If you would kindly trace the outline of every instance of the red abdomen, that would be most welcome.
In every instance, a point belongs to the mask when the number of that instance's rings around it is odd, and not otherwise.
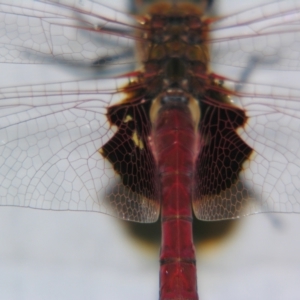
[[[160,259],[160,299],[198,299],[197,292],[196,269],[195,253],[192,236],[192,215],[191,198],[193,186],[194,170],[195,159],[199,151],[198,140],[198,134],[195,128],[194,122],[187,106],[181,105],[171,107],[165,106],[159,113],[152,132],[153,152],[156,159],[160,182],[161,194],[162,245]]]

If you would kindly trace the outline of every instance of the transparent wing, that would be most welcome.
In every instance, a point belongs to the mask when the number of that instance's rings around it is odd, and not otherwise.
[[[130,220],[142,222],[152,222],[158,219],[159,212],[158,201],[147,201],[140,195],[124,190],[119,178],[108,161],[100,154],[100,149],[114,134],[116,130],[109,123],[106,116],[107,106],[119,102],[124,96],[121,86],[129,80],[108,79],[99,81],[91,80],[79,82],[70,82],[44,85],[4,88],[0,90],[0,138],[0,205],[7,205],[56,210],[72,210],[100,212]]]
[[[128,81],[124,82],[120,79],[106,79],[102,77],[97,80],[19,87],[1,88],[0,108],[0,179],[2,183],[0,187],[1,204],[24,206],[47,209],[97,211],[136,221],[149,222],[156,220],[159,212],[158,201],[153,202],[141,197],[127,197],[117,204],[117,212],[112,210],[111,204],[105,200],[112,191],[111,187],[120,180],[110,164],[100,156],[99,150],[113,135],[117,129],[109,124],[105,115],[109,106],[123,100],[122,88]],[[284,70],[282,77],[292,76],[291,71],[299,70],[299,1],[283,1],[214,20],[210,37],[212,70],[217,70],[223,66],[237,66],[247,80],[236,99],[238,106],[245,110],[248,117],[247,123],[238,129],[238,134],[254,150],[250,160],[244,163],[239,180],[232,189],[218,196],[208,195],[194,199],[194,209],[198,218],[209,220],[236,217],[245,214],[265,211],[288,212],[298,212],[299,174],[299,91],[284,85],[280,89],[271,84],[257,84],[247,72],[257,66],[259,70]],[[141,38],[141,27],[134,17],[93,1],[16,1],[0,0],[0,62],[20,64],[68,64],[76,66],[91,65],[99,68],[103,75],[105,69],[115,66],[130,66],[138,60],[133,55],[134,42]],[[243,199],[252,200],[249,207],[242,211],[246,204]],[[236,202],[232,201],[232,195],[236,197]]]
[[[300,2],[297,0],[292,1],[280,1],[263,5],[227,16],[216,19],[212,22],[210,39],[211,47],[211,60],[212,64],[240,67],[244,68],[249,66],[249,62],[253,64],[253,58],[258,62],[261,68],[277,70],[299,70],[300,66],[299,61],[300,19]]]
[[[105,1],[62,1],[40,0],[36,1],[0,0],[0,43],[1,47],[0,62],[21,63],[71,63],[80,65],[97,62],[101,65],[129,65],[136,61],[133,48],[135,41],[141,39],[143,35],[141,26],[136,18],[100,3]],[[211,19],[210,34],[207,42],[211,45],[211,64],[234,66],[245,68],[254,57],[261,66],[267,69],[299,70],[299,16],[300,4],[298,0],[276,2],[220,18]]]
[[[54,1],[40,0],[36,1],[0,0],[0,43],[1,47],[0,62],[15,63],[71,63],[81,65],[94,62],[101,58],[104,63],[107,59],[111,65],[114,59],[118,59],[118,64],[125,64],[133,60],[134,26],[138,26],[134,19],[125,14],[93,1]]]
[[[296,213],[300,212],[300,116],[300,90],[285,87],[257,84],[244,84],[238,98],[235,99],[237,105],[246,111],[247,121],[245,125],[239,127],[236,131],[239,136],[252,150],[250,158],[244,161],[241,155],[248,156],[247,150],[237,137],[230,135],[221,125],[209,139],[216,146],[212,148],[208,146],[202,158],[202,164],[208,167],[199,175],[200,185],[196,192],[193,205],[197,218],[205,220],[215,220],[233,218],[261,212],[275,212]],[[237,174],[237,178],[228,183],[228,176],[235,177]],[[218,115],[221,109],[216,106],[215,110]],[[242,164],[240,170],[236,167],[242,160]],[[217,153],[218,160],[213,159]],[[211,186],[208,182],[214,182]],[[230,122],[228,126],[232,126]]]

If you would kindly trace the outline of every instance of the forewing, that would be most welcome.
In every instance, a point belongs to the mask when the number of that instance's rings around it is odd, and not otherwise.
[[[276,1],[261,5],[242,11],[218,18],[212,20],[209,40],[211,51],[211,62],[215,70],[216,66],[231,66],[242,68],[249,68],[249,64],[253,65],[254,61],[262,68],[270,70],[292,70],[296,71],[300,69],[299,57],[300,51],[299,45],[300,35],[300,1],[288,0],[286,1]]]
[[[134,26],[135,20],[127,15],[105,5],[92,1],[53,1],[41,0],[35,1],[1,0],[0,7],[0,62],[9,63],[23,63],[30,64],[49,63],[70,64],[82,66],[94,63],[101,58],[103,63],[108,62],[110,66],[114,65],[114,59],[119,58],[117,64],[127,66],[133,62]]]

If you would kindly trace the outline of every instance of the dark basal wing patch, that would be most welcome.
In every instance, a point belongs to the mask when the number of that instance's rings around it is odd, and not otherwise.
[[[128,220],[143,222],[155,222],[159,216],[159,198],[155,168],[155,161],[148,144],[148,138],[150,131],[150,123],[149,121],[147,103],[140,104],[124,103],[122,104],[113,106],[108,109],[107,115],[110,122],[118,127],[118,129],[114,136],[101,148],[100,153],[112,164],[114,169],[120,176],[121,182],[108,192],[107,198],[119,217]]]
[[[206,144],[199,155],[197,159],[195,175],[195,186],[193,198],[193,204],[194,212],[197,218],[203,220],[213,220],[234,218],[239,216],[249,196],[249,192],[239,179],[239,173],[241,172],[243,164],[250,156],[253,150],[240,137],[235,131],[246,123],[247,118],[244,111],[229,104],[217,106],[203,104],[202,111],[202,119],[200,123],[200,134],[205,140]],[[222,101],[222,95],[214,92],[207,97]]]

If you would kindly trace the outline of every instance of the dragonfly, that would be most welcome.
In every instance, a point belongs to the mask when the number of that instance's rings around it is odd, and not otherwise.
[[[157,176],[166,173],[155,168],[175,156],[161,155],[160,146],[164,141],[156,131],[167,122],[159,122],[158,112],[163,105],[170,106],[161,120],[165,121],[168,114],[174,114],[171,119],[187,120],[186,126],[198,133],[198,127],[203,131],[192,138],[175,142],[184,145],[195,139],[184,151],[194,148],[190,163],[184,160],[184,164],[194,163],[200,165],[188,172],[176,170],[178,184],[183,189],[181,174],[190,178],[186,184],[192,191],[193,210],[197,218],[209,221],[232,218],[260,212],[298,212],[298,163],[299,141],[296,129],[299,123],[297,78],[298,72],[296,40],[298,32],[297,1],[281,4],[275,3],[219,18],[196,19],[202,13],[188,10],[184,19],[177,3],[167,25],[173,29],[167,33],[178,37],[177,31],[185,26],[198,28],[182,33],[181,40],[191,43],[188,58],[178,58],[181,44],[173,44],[169,51],[174,57],[165,72],[172,75],[160,82],[155,81],[158,69],[151,59],[144,67],[138,67],[132,50],[134,41],[144,48],[151,31],[148,26],[156,28],[154,39],[156,50],[151,52],[154,62],[167,50],[159,44],[169,36],[159,31],[165,19],[160,15],[165,6],[153,6],[148,14],[135,17],[92,1],[75,3],[42,1],[15,3],[0,1],[3,20],[2,62],[18,64],[65,64],[66,68],[82,67],[83,75],[89,62],[94,71],[93,79],[31,86],[26,85],[1,88],[2,128],[2,157],[1,174],[3,181],[1,188],[1,204],[55,210],[95,211],[138,222],[152,222],[157,220],[161,211],[163,221],[168,225],[169,216],[164,214],[170,207],[164,207]],[[177,285],[165,278],[170,271],[163,268],[170,266],[167,248],[163,246],[161,257],[161,276],[160,299],[184,297],[183,279]],[[197,58],[198,68],[190,70],[195,76],[179,79],[173,74],[187,68],[181,63],[198,55],[199,40],[204,41],[211,47],[211,55],[204,47],[201,59]],[[185,299],[197,299],[194,250],[191,245],[188,259],[180,257],[179,269],[183,271],[182,261],[194,270],[188,284],[193,282],[192,295]],[[258,71],[263,75],[264,71],[281,74],[278,84],[271,78],[263,78],[266,83],[256,82],[250,77]],[[194,79],[206,87],[207,95],[199,84],[193,85],[192,89],[201,89],[188,95],[183,93]],[[237,68],[238,74],[222,75],[222,68]],[[188,215],[176,219],[190,227],[191,210]],[[140,94],[150,83],[154,84],[143,98]],[[214,72],[208,71],[202,59],[209,61]],[[282,74],[296,74],[285,83]],[[166,86],[163,95],[156,91],[160,84]],[[132,67],[123,74],[118,69]],[[174,229],[173,225],[163,231]],[[211,124],[216,120],[222,123]],[[200,93],[204,99],[200,102]],[[189,118],[184,119],[182,113]]]

